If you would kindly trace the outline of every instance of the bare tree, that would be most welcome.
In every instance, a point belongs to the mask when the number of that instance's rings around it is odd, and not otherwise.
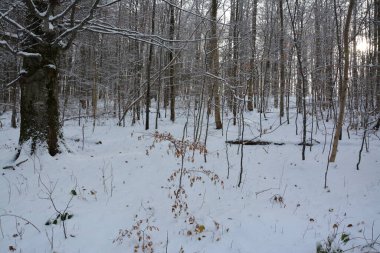
[[[345,107],[346,97],[348,85],[349,77],[348,73],[349,69],[349,57],[350,53],[349,48],[349,40],[350,28],[351,18],[353,10],[355,4],[355,0],[350,0],[349,3],[348,9],[343,32],[344,63],[343,76],[343,80],[339,90],[339,112],[338,119],[336,125],[332,148],[329,160],[329,162],[335,162],[337,151],[339,138],[341,134],[344,119]]]
[[[375,45],[377,54],[376,56],[377,60],[376,83],[376,92],[377,90],[376,99],[376,111],[379,115],[380,111],[380,0],[375,0],[375,18],[374,22],[375,26]]]
[[[150,106],[150,104],[151,96],[150,98],[151,90],[151,79],[150,81],[151,75],[152,56],[153,54],[153,46],[151,43],[149,46],[148,58],[147,67],[147,77],[146,75],[147,81],[146,101],[146,122],[145,129],[148,130],[149,128]],[[155,18],[156,4],[156,0],[153,0],[152,14],[151,27],[151,34],[155,34]]]
[[[255,62],[256,54],[256,47],[257,25],[256,26],[257,19],[257,0],[253,0],[252,7],[252,20],[251,29],[252,33],[251,44],[251,53],[250,66],[251,76],[248,82],[248,91],[247,89],[248,96],[247,107],[249,111],[253,111],[254,106],[256,106],[254,95],[254,91],[256,88],[257,83],[256,70],[256,60]]]
[[[209,43],[209,47],[208,49],[210,54],[209,59],[209,70],[211,75],[212,75],[211,79],[211,83],[212,87],[209,96],[214,97],[214,102],[215,104],[214,109],[215,117],[216,129],[221,129],[222,127],[220,108],[220,88],[218,76],[219,74],[219,50],[218,45],[217,24],[217,20],[218,0],[211,0],[211,19],[210,24],[211,26]]]

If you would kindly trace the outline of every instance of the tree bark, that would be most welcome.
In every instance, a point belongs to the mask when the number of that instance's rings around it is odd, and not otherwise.
[[[22,145],[31,140],[31,153],[34,153],[38,145],[47,145],[49,154],[53,156],[59,152],[59,145],[58,141],[61,136],[61,128],[59,123],[58,100],[58,72],[56,67],[56,63],[58,58],[58,49],[47,46],[34,48],[33,52],[37,52],[41,54],[41,59],[28,57],[24,58],[23,64],[23,68],[26,72],[20,81],[21,93],[21,97],[20,110],[21,120],[19,144]]]
[[[280,25],[280,37],[279,41],[280,55],[280,123],[281,121],[281,117],[285,116],[284,115],[284,102],[285,82],[285,62],[284,41],[284,35],[285,37],[284,31],[283,2],[282,0],[279,0],[279,5]]]
[[[175,120],[175,103],[176,93],[174,81],[175,68],[173,60],[174,59],[174,55],[172,50],[170,50],[169,53],[169,57],[168,61],[172,63],[171,64],[169,68],[169,72],[170,78],[169,76],[170,96],[170,119],[173,123]],[[169,38],[172,42],[174,39],[174,27],[175,23],[174,8],[174,4],[173,0],[171,0],[171,3],[169,7],[170,9],[170,19],[169,34]]]
[[[12,88],[12,108],[11,123],[11,127],[13,128],[17,128],[16,117],[17,119],[17,108],[16,110],[17,102],[17,87],[15,84]]]
[[[377,52],[376,53],[377,60],[376,83],[376,112],[380,114],[380,0],[375,0],[375,23],[374,21],[375,27],[375,34],[376,38],[375,39],[376,43],[375,47]]]
[[[151,97],[150,93],[151,89],[151,70],[152,60],[153,50],[153,46],[151,43],[149,46],[148,58],[147,67],[147,82],[146,101],[146,122],[145,129],[148,130],[149,128],[150,108],[151,103],[150,102]],[[153,0],[151,28],[151,34],[155,34],[155,14],[156,4],[156,0]]]
[[[356,0],[350,0],[346,19],[343,34],[344,59],[343,81],[341,86],[339,90],[340,95],[339,98],[339,114],[336,126],[332,149],[330,157],[328,162],[335,162],[337,151],[339,138],[341,134],[344,119],[345,107],[345,103],[348,85],[348,81],[349,77],[348,75],[349,65],[349,37],[351,18],[355,1]]]
[[[54,30],[46,30],[41,19],[38,18],[30,8],[24,20],[32,25],[28,28],[36,34],[43,38],[46,43],[39,43],[33,38],[29,38],[23,41],[22,45],[27,48],[27,53],[32,53],[37,56],[24,55],[23,60],[23,66],[22,77],[20,81],[21,94],[20,109],[21,120],[19,141],[20,147],[19,152],[16,157],[17,160],[24,145],[30,142],[31,148],[29,153],[33,154],[39,146],[47,146],[49,154],[53,156],[59,152],[59,140],[62,136],[59,122],[58,85],[58,79],[57,62],[59,58],[60,47],[52,43],[56,35]],[[38,10],[43,10],[47,8],[46,3],[41,1],[35,3]],[[54,3],[52,7],[54,10]]]
[[[211,57],[210,71],[214,76],[218,76],[219,72],[219,51],[218,47],[217,26],[217,12],[218,4],[217,0],[212,0],[211,5],[211,38],[209,43],[210,47]],[[215,113],[215,117],[216,129],[221,129],[222,125],[220,111],[220,102],[219,85],[219,81],[216,77],[212,77],[212,83],[213,89],[212,87],[213,94],[210,94],[210,96],[214,96],[215,108],[214,106]]]
[[[247,108],[249,111],[253,111],[254,107],[254,88],[256,85],[256,64],[255,60],[256,56],[256,33],[257,27],[256,29],[257,9],[257,0],[253,0],[252,13],[252,29],[251,27],[252,35],[252,42],[251,48],[252,54],[251,52],[250,66],[251,76],[248,82],[248,89],[247,93],[248,97]]]

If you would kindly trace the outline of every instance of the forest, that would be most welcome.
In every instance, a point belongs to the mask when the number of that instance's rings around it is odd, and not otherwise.
[[[380,155],[380,0],[45,0],[0,0],[0,211],[0,252],[206,252],[314,252],[318,253],[359,252],[380,252]]]

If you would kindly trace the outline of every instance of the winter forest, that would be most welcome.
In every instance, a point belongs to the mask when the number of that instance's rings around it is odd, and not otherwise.
[[[380,135],[380,0],[45,0],[0,0],[0,252],[40,253],[109,252],[216,253],[293,252],[297,253],[380,252]]]

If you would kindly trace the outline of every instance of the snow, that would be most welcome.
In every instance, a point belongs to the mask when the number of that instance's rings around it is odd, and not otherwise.
[[[93,132],[91,121],[86,122],[84,128],[78,126],[76,121],[66,121],[64,128],[66,146],[70,149],[52,158],[42,151],[32,156],[23,151],[18,161],[28,160],[11,170],[2,170],[0,189],[0,252],[8,252],[10,245],[20,252],[133,252],[134,245],[139,243],[136,228],[144,229],[144,242],[148,243],[150,234],[154,252],[179,252],[182,246],[184,252],[277,252],[316,252],[316,243],[326,241],[328,236],[337,231],[337,245],[345,250],[354,247],[350,252],[366,252],[362,247],[380,235],[380,204],[378,195],[380,191],[379,149],[380,145],[379,139],[372,133],[369,143],[369,152],[364,152],[359,170],[355,169],[361,142],[361,132],[352,131],[350,140],[345,133],[339,145],[337,162],[330,164],[328,176],[328,189],[324,189],[324,176],[333,126],[325,121],[326,131],[321,120],[318,129],[313,131],[313,139],[320,141],[311,148],[307,146],[306,161],[301,161],[301,132],[296,135],[295,126],[295,113],[291,114],[290,125],[285,124],[275,130],[279,123],[277,112],[267,114],[267,120],[263,120],[264,133],[260,140],[286,143],[284,145],[244,146],[243,186],[237,187],[240,165],[239,145],[225,145],[226,131],[215,130],[211,121],[207,143],[207,163],[197,150],[192,161],[192,151],[187,150],[183,165],[187,170],[200,171],[201,167],[218,175],[223,183],[211,181],[203,172],[194,172],[188,175],[201,177],[191,188],[188,176],[183,177],[183,186],[187,193],[188,215],[183,213],[175,219],[172,210],[179,177],[177,173],[172,181],[169,176],[181,167],[181,157],[175,157],[173,145],[168,141],[154,142],[154,129],[145,132],[142,121],[134,126],[117,127],[115,119],[99,119]],[[9,165],[17,147],[18,129],[9,128],[10,114],[5,114],[1,118],[4,127],[0,129],[0,166]],[[180,112],[176,122],[172,124],[169,119],[160,119],[158,133],[171,133],[173,137],[181,141],[186,120],[186,112]],[[244,112],[246,124],[244,138],[248,139],[259,136],[259,114]],[[68,205],[67,213],[74,216],[65,222],[68,239],[64,238],[63,223],[44,225],[49,219],[54,220],[57,216],[52,201],[48,200],[50,190],[56,209],[62,213]],[[237,139],[239,127],[230,125],[228,131],[228,140]],[[186,139],[191,142],[193,138],[193,116],[190,117]],[[131,234],[122,238],[122,242],[117,241],[119,230],[128,230]],[[339,240],[343,232],[349,235],[350,240],[345,244]],[[17,215],[33,223],[41,232],[23,220],[10,215]],[[230,176],[227,180],[227,151],[230,164]],[[302,116],[298,116],[298,126],[300,132]],[[133,230],[133,225],[141,219],[142,223]],[[225,129],[231,114],[225,117]],[[72,189],[76,191],[75,197],[71,193]],[[83,144],[82,130],[85,136]],[[325,130],[327,135],[325,147]]]
[[[42,57],[41,54],[37,53],[33,53],[22,51],[18,51],[17,54],[23,57],[35,57],[40,58]]]
[[[28,73],[27,70],[23,69],[22,68],[19,72],[19,75],[27,74]]]
[[[56,70],[56,65],[52,64],[47,64],[49,65],[45,65],[45,67]]]

